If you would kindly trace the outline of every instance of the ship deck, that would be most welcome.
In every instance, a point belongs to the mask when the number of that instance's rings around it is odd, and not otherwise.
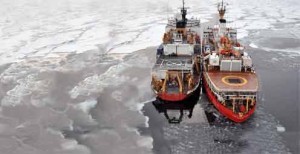
[[[258,89],[258,80],[256,74],[251,72],[224,72],[216,71],[213,71],[209,72],[205,72],[206,75],[211,82],[213,84],[217,91],[222,92],[231,91],[235,92],[239,91],[248,92],[256,92]]]

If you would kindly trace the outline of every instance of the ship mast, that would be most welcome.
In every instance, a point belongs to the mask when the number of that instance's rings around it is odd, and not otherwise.
[[[176,19],[176,27],[179,28],[185,28],[186,27],[187,19],[186,17],[187,13],[187,8],[185,6],[185,1],[184,0],[182,1],[183,3],[182,2],[183,5],[181,9],[181,19],[179,20]]]
[[[182,0],[183,6],[181,10],[182,18],[182,20],[186,22],[187,9],[185,7],[185,1],[183,0],[183,2]]]
[[[218,20],[222,23],[226,23],[226,19],[225,21],[224,17],[226,10],[226,6],[224,4],[223,0],[222,1],[222,2],[218,4],[218,8],[219,16],[220,19]]]

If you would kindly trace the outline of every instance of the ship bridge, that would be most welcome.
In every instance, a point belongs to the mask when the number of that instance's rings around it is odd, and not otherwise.
[[[192,19],[187,20],[186,26],[184,27],[189,28],[196,27],[200,27],[200,19],[194,18],[190,18]],[[168,24],[167,24],[166,28],[171,28],[175,29],[176,27],[176,19],[172,18],[168,20]]]

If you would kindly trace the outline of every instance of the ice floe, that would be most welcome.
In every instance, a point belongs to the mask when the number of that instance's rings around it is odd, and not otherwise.
[[[258,46],[256,44],[252,43],[250,43],[249,46],[253,48],[258,48]]]
[[[277,126],[277,131],[280,132],[285,132],[286,128],[285,130],[285,127],[281,126]]]
[[[90,99],[92,100],[87,100],[76,105],[75,108],[77,108],[83,111],[83,112],[88,114],[92,108],[94,108],[97,104],[97,100]]]

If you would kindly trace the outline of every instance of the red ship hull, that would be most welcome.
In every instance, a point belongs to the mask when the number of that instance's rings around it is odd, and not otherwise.
[[[157,97],[162,100],[164,101],[171,102],[180,102],[188,99],[195,96],[198,98],[200,96],[196,94],[199,94],[199,83],[193,90],[188,93],[170,93],[164,92],[164,93],[162,92],[157,94]]]
[[[174,102],[178,101],[182,101],[188,98],[189,95],[185,94],[180,94],[182,93],[176,94],[161,93],[157,95],[159,96],[158,97],[163,100],[166,101],[170,101]]]
[[[255,106],[245,114],[241,115],[239,115],[235,113],[231,110],[222,105],[217,99],[215,95],[213,93],[209,87],[207,83],[204,78],[204,86],[207,96],[209,99],[209,100],[216,108],[220,113],[229,119],[237,123],[241,123],[244,122],[253,114],[255,110]]]

